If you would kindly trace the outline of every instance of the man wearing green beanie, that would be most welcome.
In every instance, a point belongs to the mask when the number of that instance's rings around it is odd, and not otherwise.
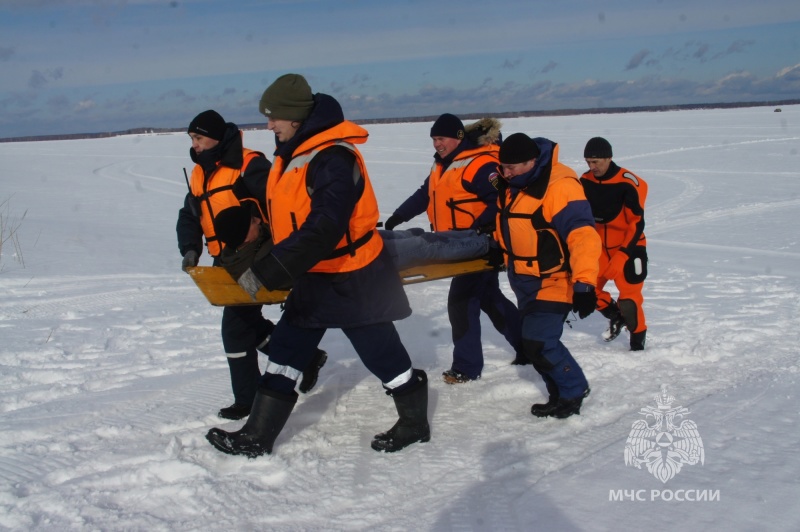
[[[296,74],[285,74],[279,78],[264,91],[259,104],[259,111],[269,119],[276,118],[291,121],[304,121],[309,115],[314,105],[313,95],[310,87],[303,76]]]
[[[371,445],[376,451],[391,452],[431,439],[427,416],[428,388],[426,372],[415,369],[393,323],[410,315],[411,310],[399,276],[376,228],[379,217],[377,202],[362,155],[355,145],[366,143],[368,131],[345,119],[339,102],[323,93],[313,94],[305,78],[297,74],[282,75],[264,91],[258,108],[268,119],[268,128],[276,137],[273,165],[267,183],[268,217],[274,245],[268,255],[258,257],[236,281],[252,295],[262,286],[271,290],[292,288],[271,338],[268,360],[248,422],[236,433],[213,427],[205,438],[222,453],[255,457],[272,452],[274,442],[288,420],[296,402],[295,383],[312,360],[318,345],[328,328],[342,329],[365,366],[381,381],[387,394],[393,398],[400,418],[392,428],[375,436]]]

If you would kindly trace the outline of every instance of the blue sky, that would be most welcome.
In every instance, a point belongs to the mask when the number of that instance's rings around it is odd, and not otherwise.
[[[796,0],[679,0],[561,1],[515,0],[441,2],[437,1],[172,0],[0,0],[0,137],[126,130],[139,127],[182,127],[201,111],[212,107],[236,123],[262,122],[256,104],[267,85],[282,73],[304,73],[315,92],[329,93],[341,101],[348,119],[421,116],[425,115],[695,103],[754,101],[800,98],[800,3]]]

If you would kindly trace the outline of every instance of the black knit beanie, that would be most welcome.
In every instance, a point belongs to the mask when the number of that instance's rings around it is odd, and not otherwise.
[[[276,79],[264,92],[259,102],[259,111],[268,118],[275,119],[297,121],[305,120],[309,115],[314,105],[313,95],[307,80],[300,74],[286,74]]]
[[[187,133],[196,133],[218,141],[221,141],[227,128],[226,122],[220,114],[213,110],[208,110],[201,113],[194,118],[189,125]]]
[[[441,115],[434,123],[430,131],[430,137],[443,137],[452,138],[460,140],[464,138],[465,134],[465,129],[461,120],[453,114],[446,113]]]
[[[234,249],[240,247],[244,242],[249,231],[252,212],[250,208],[241,205],[227,208],[219,212],[214,219],[214,223],[216,235],[225,245]]]
[[[535,141],[523,133],[516,133],[511,135],[502,142],[499,152],[499,159],[502,164],[517,164],[529,161],[538,157],[541,151]]]
[[[584,158],[589,159],[604,159],[613,157],[611,144],[607,140],[601,137],[593,137],[587,143],[584,152]]]

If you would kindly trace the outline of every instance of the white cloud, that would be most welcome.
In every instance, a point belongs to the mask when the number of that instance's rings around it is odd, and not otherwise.
[[[776,77],[784,79],[791,81],[796,81],[800,80],[800,63],[793,66],[782,69],[776,74]]]

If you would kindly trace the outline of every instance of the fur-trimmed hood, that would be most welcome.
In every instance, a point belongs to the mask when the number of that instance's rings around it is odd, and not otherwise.
[[[491,144],[500,144],[502,140],[501,129],[502,124],[499,120],[487,117],[465,126],[466,136],[478,146],[483,146]]]

